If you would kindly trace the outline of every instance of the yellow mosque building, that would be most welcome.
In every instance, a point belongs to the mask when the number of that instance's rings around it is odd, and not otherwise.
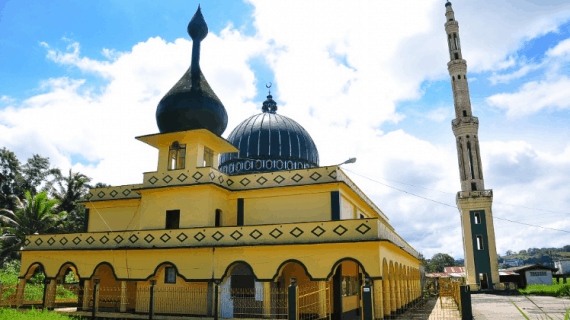
[[[84,233],[33,235],[26,237],[16,304],[25,306],[27,281],[41,265],[48,281],[43,306],[50,308],[66,303],[85,311],[94,309],[122,313],[147,313],[152,286],[155,313],[186,315],[211,318],[292,318],[287,306],[287,288],[292,284],[298,288],[298,312],[300,318],[344,320],[362,318],[363,285],[369,284],[372,288],[374,319],[381,319],[405,308],[420,296],[421,263],[415,250],[394,231],[387,216],[352,182],[339,166],[320,166],[317,147],[306,130],[294,120],[279,114],[270,92],[262,107],[262,112],[245,120],[233,130],[227,139],[222,138],[228,119],[225,108],[202,74],[199,64],[201,41],[208,35],[208,29],[199,8],[187,27],[193,42],[191,66],[157,106],[156,117],[160,132],[135,138],[155,148],[158,154],[156,171],[143,173],[143,182],[138,184],[91,189],[87,200],[83,202],[87,210]],[[58,284],[71,269],[79,282],[77,299],[60,299],[55,292]]]

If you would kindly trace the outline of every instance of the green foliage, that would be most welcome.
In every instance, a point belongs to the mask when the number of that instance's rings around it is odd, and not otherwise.
[[[11,320],[15,319],[24,320],[61,320],[78,319],[82,319],[79,317],[72,317],[63,315],[53,312],[36,310],[34,309],[23,311],[13,309],[9,308],[0,308],[0,320]]]
[[[17,251],[22,249],[24,240],[26,235],[39,234],[47,233],[51,229],[66,215],[66,211],[54,214],[55,208],[59,201],[54,199],[50,200],[45,191],[33,196],[28,190],[25,194],[25,199],[22,201],[15,196],[10,196],[14,203],[15,210],[0,209],[0,219],[4,225],[0,239],[2,246],[0,249],[0,258],[4,259],[8,257],[17,257]]]
[[[425,264],[426,268],[426,272],[431,273],[436,273],[444,272],[444,268],[446,267],[450,267],[457,266],[455,262],[454,258],[447,254],[441,253],[436,253],[431,259],[427,261],[427,264]]]
[[[70,169],[68,177],[60,177],[57,183],[58,188],[54,188],[53,194],[54,198],[60,201],[60,204],[56,210],[59,212],[67,212],[66,216],[58,227],[59,231],[66,233],[81,232],[83,229],[83,225],[85,213],[84,206],[78,205],[78,201],[82,200],[87,193],[88,195],[90,178],[78,172],[73,173]]]

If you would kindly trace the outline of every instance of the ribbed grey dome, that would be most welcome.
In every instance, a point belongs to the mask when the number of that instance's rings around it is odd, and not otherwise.
[[[312,139],[306,130],[295,121],[285,116],[276,114],[276,105],[269,95],[264,105],[271,104],[271,108],[264,108],[264,112],[250,117],[237,126],[228,137],[228,141],[241,151],[237,153],[231,153],[221,154],[219,170],[229,175],[242,173],[289,170],[314,167],[318,167],[319,163],[318,151]]]

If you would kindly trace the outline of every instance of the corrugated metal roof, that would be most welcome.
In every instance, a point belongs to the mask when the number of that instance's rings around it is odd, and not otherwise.
[[[445,267],[444,270],[445,273],[464,273],[465,271],[465,267]]]

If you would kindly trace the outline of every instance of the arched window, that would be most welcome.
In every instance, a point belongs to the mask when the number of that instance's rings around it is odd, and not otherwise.
[[[222,225],[222,210],[218,209],[216,209],[215,214],[215,227],[221,227]]]
[[[461,79],[461,75],[458,75],[458,79]]]
[[[456,53],[458,52],[454,53],[455,59],[459,59],[458,53]]]
[[[467,117],[467,113],[466,110],[463,110],[463,116],[466,117]]]

